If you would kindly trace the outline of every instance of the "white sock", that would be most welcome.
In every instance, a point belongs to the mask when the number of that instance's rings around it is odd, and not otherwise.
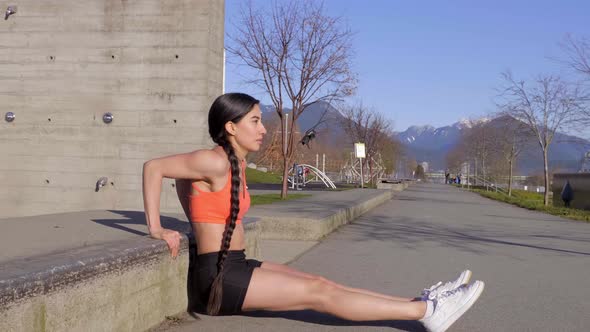
[[[429,300],[427,300],[426,303],[427,306],[425,314],[423,318],[427,318],[431,316],[433,314],[434,310],[434,302]]]

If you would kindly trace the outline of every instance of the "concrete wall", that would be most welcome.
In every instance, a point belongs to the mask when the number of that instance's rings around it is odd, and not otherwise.
[[[213,99],[222,93],[224,20],[224,0],[147,0],[137,1],[115,0],[14,0],[0,3],[2,14],[8,5],[18,5],[18,12],[0,23],[0,217],[23,216],[59,212],[102,209],[142,209],[141,170],[143,162],[157,156],[189,151],[212,145],[208,136],[206,114]],[[163,211],[180,211],[172,181],[165,180],[161,204]],[[95,193],[95,183],[102,176],[108,177],[108,186]],[[102,122],[104,112],[112,112],[115,120],[108,125]],[[3,119],[7,111],[16,113],[16,119],[10,124]]]
[[[119,257],[101,260],[99,264],[93,264],[93,260],[79,260],[86,265],[55,270],[59,272],[24,285],[16,282],[14,294],[27,293],[17,300],[6,300],[0,307],[0,328],[4,331],[26,331],[35,332],[60,331],[144,331],[162,322],[166,316],[172,316],[187,309],[187,274],[189,263],[189,256],[185,241],[183,248],[176,260],[172,260],[164,248],[145,248],[147,253],[136,253],[141,257]],[[84,269],[95,273],[88,273]],[[43,285],[35,287],[30,285]]]
[[[552,183],[553,201],[554,206],[564,206],[564,202],[561,198],[561,193],[565,184],[568,179],[574,193],[574,198],[569,205],[574,208],[581,209],[590,210],[590,173],[573,173],[571,174],[554,174]]]
[[[189,240],[184,236],[181,241],[179,255],[175,260],[171,259],[166,244],[145,237],[101,244],[71,251],[67,254],[55,254],[29,258],[30,265],[24,267],[22,262],[12,261],[4,264],[2,272],[10,277],[0,281],[0,331],[46,332],[53,331],[88,331],[145,331],[165,321],[167,316],[174,316],[186,311],[189,301],[187,285],[189,278]],[[260,231],[256,223],[246,223],[246,254],[250,257],[260,257],[260,249],[257,241]]]

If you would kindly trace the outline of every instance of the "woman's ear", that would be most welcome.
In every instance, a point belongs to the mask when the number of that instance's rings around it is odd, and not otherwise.
[[[236,129],[235,124],[231,121],[229,121],[225,123],[225,129],[228,134],[234,136],[236,133]]]

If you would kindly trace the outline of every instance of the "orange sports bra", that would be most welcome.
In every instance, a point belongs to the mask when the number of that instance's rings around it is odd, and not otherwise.
[[[227,181],[224,187],[219,191],[211,192],[201,191],[194,181],[191,185],[193,189],[198,192],[198,195],[189,195],[189,206],[191,222],[202,223],[207,223],[224,224],[229,223],[231,203],[231,170],[230,168]],[[240,224],[243,218],[250,206],[250,196],[247,190],[245,179],[245,172],[241,175],[244,180],[243,191],[239,196],[239,215],[238,213],[236,224]]]

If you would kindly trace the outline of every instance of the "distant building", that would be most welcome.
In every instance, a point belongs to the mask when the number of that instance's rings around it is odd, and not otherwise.
[[[581,173],[590,173],[590,151],[587,151],[582,160],[581,167],[579,171]]]
[[[420,165],[422,166],[425,173],[429,171],[429,163],[424,161],[425,162],[421,162]]]

